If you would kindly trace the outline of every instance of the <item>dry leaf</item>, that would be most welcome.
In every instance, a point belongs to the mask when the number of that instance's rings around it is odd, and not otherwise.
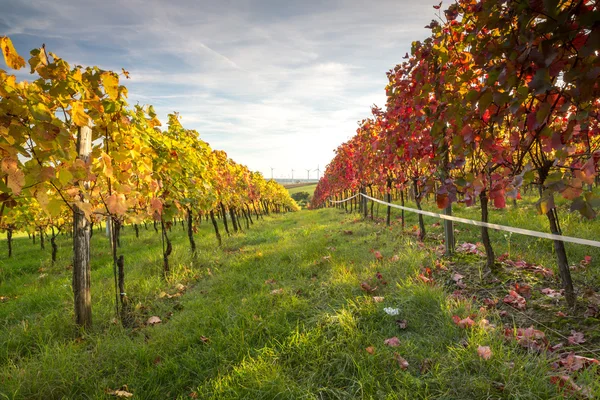
[[[391,347],[397,347],[400,345],[400,341],[397,337],[393,337],[384,340],[384,344]]]
[[[478,346],[477,352],[480,357],[486,360],[489,360],[493,354],[490,347],[488,346]]]
[[[409,364],[406,359],[405,359],[397,353],[395,351],[394,355],[394,359],[398,362],[399,367],[403,370],[406,370],[409,366]]]
[[[158,324],[162,322],[160,318],[157,316],[152,316],[147,320],[147,324],[149,325],[153,325]]]
[[[133,394],[127,391],[127,386],[125,385],[120,388],[121,389],[114,390],[108,389],[106,392],[107,394],[121,398],[129,398],[133,397]]]
[[[406,329],[407,327],[407,320],[397,320],[395,321],[399,329]]]
[[[584,335],[582,332],[578,332],[574,330],[571,331],[571,336],[568,337],[568,342],[573,345],[585,343],[587,341],[584,339]]]
[[[374,354],[375,352],[375,347],[371,346],[368,347],[364,350],[370,354]]]

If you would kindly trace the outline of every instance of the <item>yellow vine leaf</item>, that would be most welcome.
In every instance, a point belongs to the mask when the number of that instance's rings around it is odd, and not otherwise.
[[[47,194],[46,190],[41,189],[43,190],[36,190],[35,193],[35,197],[42,208],[42,209],[46,210],[48,206],[49,200],[48,194]]]
[[[7,174],[7,186],[12,190],[15,195],[19,195],[23,186],[25,181],[25,177],[23,172],[18,168],[18,164],[16,159],[10,157],[6,157],[2,159],[1,166],[2,171]]]
[[[71,116],[73,121],[76,125],[81,127],[83,126],[87,126],[91,118],[84,112],[83,103],[79,101],[74,101],[71,105]]]
[[[106,178],[112,178],[113,176],[113,170],[111,157],[107,154],[103,152],[101,155],[102,167],[102,171]]]
[[[101,80],[106,92],[112,100],[118,100],[118,85],[119,83],[118,78],[115,73],[109,72],[105,72],[101,74]]]
[[[107,198],[106,203],[108,210],[111,214],[120,215],[124,215],[127,210],[126,200],[124,195],[120,194],[113,194]]]
[[[26,63],[24,59],[17,53],[9,37],[4,36],[0,38],[0,47],[2,48],[2,52],[6,63],[10,68],[17,70],[23,67],[25,67]]]
[[[64,204],[62,200],[57,198],[56,198],[49,200],[49,201],[44,209],[48,212],[51,217],[57,217],[61,212],[63,205]]]
[[[34,49],[29,53],[33,56],[29,60],[29,62],[31,69],[30,73],[34,74],[33,73],[42,69],[48,65],[48,62],[44,48],[39,49]]]

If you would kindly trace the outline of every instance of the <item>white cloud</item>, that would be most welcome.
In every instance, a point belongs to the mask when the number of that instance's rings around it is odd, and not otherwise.
[[[235,160],[269,176],[273,166],[277,176],[319,165],[321,170],[332,157],[334,148],[354,134],[357,121],[369,116],[371,104],[384,104],[385,72],[393,67],[410,48],[410,42],[424,38],[428,31],[422,28],[435,16],[431,7],[437,1],[419,2],[408,0],[300,2],[294,3],[241,0],[228,2],[140,0],[73,1],[67,0],[23,0],[0,19],[0,26],[7,26],[7,34],[32,47],[48,40],[52,50],[69,61],[118,70],[123,66],[131,72],[131,78],[128,82],[131,103],[151,103],[163,118],[170,112],[179,111],[185,126],[196,130],[215,148],[223,149]]]

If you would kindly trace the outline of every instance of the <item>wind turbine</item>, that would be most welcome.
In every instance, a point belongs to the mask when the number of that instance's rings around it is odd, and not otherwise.
[[[294,179],[293,175],[294,173],[294,169],[291,169],[291,179],[293,184],[293,179]]]
[[[316,167],[318,168],[313,171],[317,171],[317,180],[321,179],[320,178],[320,172],[319,165]]]
[[[272,167],[270,167],[271,171],[271,180],[273,180],[273,172],[274,168]]]
[[[311,169],[309,168],[310,169],[306,169],[307,173],[307,181],[310,180],[310,173]]]

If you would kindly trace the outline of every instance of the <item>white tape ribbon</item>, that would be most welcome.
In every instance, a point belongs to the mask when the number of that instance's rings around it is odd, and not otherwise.
[[[432,212],[410,208],[386,202],[369,196],[365,194],[359,193],[362,196],[375,202],[395,208],[424,215],[471,225],[490,228],[496,230],[510,232],[535,237],[586,245],[597,247],[600,247],[600,242],[592,240],[578,238],[554,234],[547,233],[495,224],[472,220],[448,215]],[[357,196],[358,194],[350,198],[340,201],[336,201],[336,203],[347,201]]]
[[[340,203],[342,203],[350,200],[358,196],[359,195],[358,193],[356,194],[351,197],[340,201],[336,201],[330,200],[330,202],[335,204]]]

